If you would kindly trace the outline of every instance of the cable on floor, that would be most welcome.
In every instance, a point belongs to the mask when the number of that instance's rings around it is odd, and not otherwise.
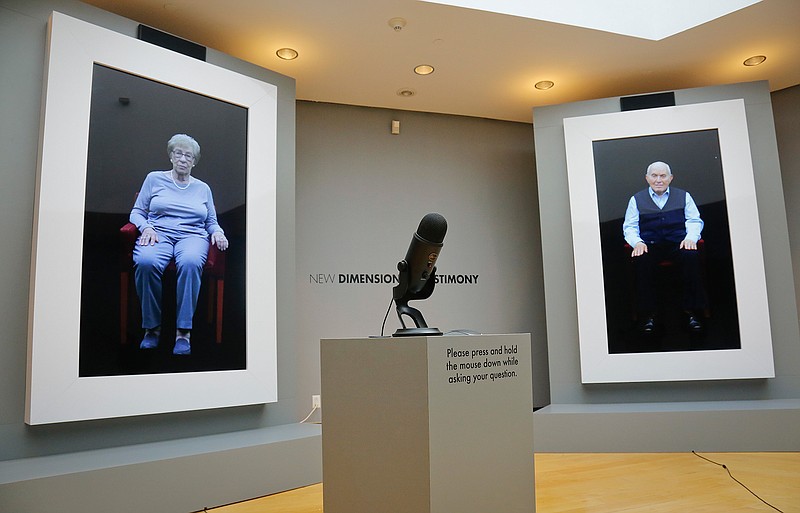
[[[781,513],[785,513],[783,511],[764,500],[744,484],[733,476],[729,468],[724,464],[719,463],[699,454],[693,450],[692,453],[698,457],[704,460],[721,467],[725,470],[730,478],[741,486],[764,504]]]

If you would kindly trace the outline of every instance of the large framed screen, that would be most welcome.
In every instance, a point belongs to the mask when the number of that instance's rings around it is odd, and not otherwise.
[[[744,104],[742,100],[726,101],[588,116],[564,119],[571,218],[575,265],[582,383],[732,379],[775,377],[760,230]],[[665,161],[671,166],[672,186],[686,189],[695,200],[705,223],[702,233],[702,287],[707,288],[708,302],[701,312],[694,312],[704,324],[703,332],[693,333],[669,324],[685,314],[678,290],[676,299],[659,301],[656,312],[663,328],[653,333],[637,332],[636,275],[632,268],[632,249],[623,238],[623,226],[627,221],[626,208],[634,194],[649,187],[644,177],[650,162]],[[659,295],[683,281],[679,274],[666,275],[657,286]]]
[[[26,423],[37,424],[265,403],[277,401],[276,328],[276,173],[277,87],[55,12],[50,21],[38,173],[30,304],[28,378]],[[220,225],[229,239],[224,269],[217,275],[225,284],[202,282],[192,331],[191,354],[174,355],[171,346],[148,352],[138,349],[143,331],[133,279],[123,274],[133,266],[119,246],[120,228],[125,222],[149,172],[167,173],[171,165],[166,141],[178,133],[192,135],[202,150],[192,171],[193,184],[205,183],[210,189]],[[164,332],[177,328],[173,311],[175,284],[164,277]]]

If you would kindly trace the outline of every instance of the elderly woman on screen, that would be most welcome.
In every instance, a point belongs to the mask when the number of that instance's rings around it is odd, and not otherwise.
[[[174,355],[191,355],[190,339],[193,319],[201,283],[201,275],[211,243],[223,251],[228,248],[228,241],[222,229],[218,224],[211,190],[207,184],[190,174],[200,157],[200,145],[190,136],[178,133],[169,140],[167,147],[172,169],[164,171],[152,171],[146,176],[130,215],[130,220],[141,232],[133,253],[136,287],[142,309],[142,327],[146,330],[139,348],[152,349],[158,346],[161,329],[162,275],[169,262],[174,259],[177,271],[177,311]]]

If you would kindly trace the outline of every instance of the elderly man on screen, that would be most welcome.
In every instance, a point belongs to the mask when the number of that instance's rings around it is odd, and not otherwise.
[[[688,192],[670,185],[674,177],[668,164],[661,162],[655,162],[648,166],[645,177],[649,186],[635,194],[629,200],[623,225],[623,234],[627,243],[633,248],[631,255],[636,271],[636,303],[643,333],[652,333],[656,327],[659,291],[655,279],[656,266],[666,260],[676,263],[681,271],[682,293],[682,303],[688,330],[699,331],[703,328],[696,312],[706,309],[706,295],[702,279],[697,245],[704,225],[695,202]]]

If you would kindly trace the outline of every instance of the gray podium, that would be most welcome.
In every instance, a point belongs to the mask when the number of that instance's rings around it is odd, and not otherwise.
[[[352,339],[322,339],[321,344],[321,370],[324,513],[528,513],[535,512],[530,334],[501,335]]]

